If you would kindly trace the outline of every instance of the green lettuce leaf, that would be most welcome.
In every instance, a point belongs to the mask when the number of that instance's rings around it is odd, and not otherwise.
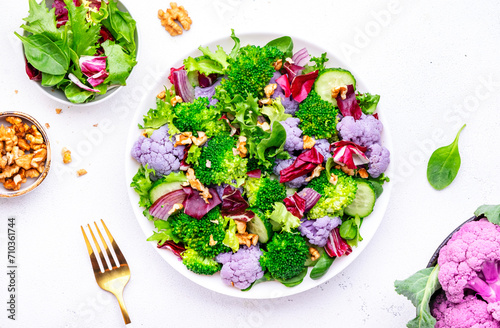
[[[198,49],[208,58],[211,59],[216,62],[222,66],[223,70],[226,70],[229,65],[228,61],[227,63],[228,56],[224,50],[221,46],[217,46],[217,51],[213,52],[207,47],[201,47],[201,45]]]
[[[407,324],[407,328],[435,328],[436,320],[431,314],[429,302],[434,293],[441,288],[438,278],[439,266],[432,267],[421,270],[405,280],[401,281],[395,281],[394,285],[397,293],[406,297],[417,308],[417,316]]]
[[[29,0],[29,16],[23,19],[27,24],[21,26],[25,31],[34,34],[40,34],[44,33],[45,35],[49,36],[52,41],[57,41],[60,37],[60,32],[57,28],[55,16],[55,7],[49,11],[44,0],[39,4],[34,0]]]
[[[147,163],[145,167],[140,166],[131,183],[130,186],[139,194],[140,198],[139,205],[142,207],[148,208],[152,205],[149,196],[149,192],[153,185],[153,183],[151,180],[151,175],[155,173],[154,169],[149,169]]]
[[[74,83],[70,83],[65,87],[64,92],[69,101],[73,103],[83,103],[93,98],[95,94],[92,92],[87,91],[82,89],[75,84]]]
[[[377,105],[380,99],[380,95],[373,95],[369,93],[363,93],[365,94],[357,95],[356,97],[357,101],[358,101],[363,113],[367,115],[370,115],[374,113],[377,107]]]
[[[161,220],[156,220],[155,219],[154,224],[158,232],[154,232],[153,235],[148,238],[147,241],[155,241],[159,244],[161,245],[165,243],[167,241],[172,241],[176,243],[180,242],[181,241],[179,237],[173,233],[173,231],[169,221]]]
[[[79,57],[86,55],[93,56],[96,52],[98,39],[100,38],[100,33],[101,24],[94,24],[87,22],[86,17],[87,13],[87,9],[83,6],[76,7],[73,2],[73,0],[64,0],[65,3],[68,10],[68,22],[65,24],[71,27],[72,35],[72,39],[71,46]]]
[[[135,38],[136,22],[129,13],[123,12],[118,9],[116,2],[112,0],[113,1],[109,1],[108,8],[109,15],[107,19],[103,21],[103,25],[110,31],[115,38],[126,51],[134,58],[136,54],[136,47]]]
[[[223,218],[225,219],[224,226],[227,227],[225,231],[225,237],[222,242],[224,245],[232,249],[233,252],[237,252],[239,249],[239,242],[237,237],[236,236],[236,225],[233,219],[227,217]]]
[[[224,74],[224,71],[220,64],[215,61],[214,60],[202,57],[193,58],[189,57],[184,60],[185,71],[190,72],[199,72],[205,75],[208,75],[213,73],[218,74]]]
[[[157,129],[166,124],[170,125],[169,126],[169,132],[171,135],[176,134],[181,132],[173,125],[173,120],[175,116],[173,109],[170,103],[166,98],[164,100],[157,98],[156,101],[156,108],[151,108],[148,112],[143,118],[143,126],[139,125],[139,129]],[[168,91],[165,93],[168,94]]]
[[[266,106],[262,107],[261,112],[261,113],[265,115],[270,119],[271,123],[270,125],[273,126],[274,122],[276,121],[280,122],[285,120],[293,116],[285,113],[285,109],[283,105],[281,103],[281,98],[279,97],[274,100],[270,106]]]
[[[26,57],[30,64],[40,71],[54,75],[61,75],[66,73],[69,67],[69,56],[61,49],[59,45],[43,34],[33,34],[26,37],[22,36],[15,32],[16,36],[20,38],[23,43]]]
[[[101,44],[107,57],[107,69],[109,73],[108,77],[105,81],[105,83],[112,84],[126,85],[126,80],[130,74],[131,70],[135,66],[136,62],[134,58],[130,55],[124,52],[122,47],[114,42],[109,40]]]
[[[289,212],[284,204],[280,202],[276,202],[274,205],[274,211],[270,214],[269,219],[274,222],[273,226],[281,226],[282,231],[291,232],[291,229],[294,229],[300,227],[300,219]]]
[[[286,141],[286,130],[279,121],[275,121],[272,126],[272,131],[267,138],[263,139],[258,143],[257,148],[257,156],[259,160],[259,163],[262,163],[267,166],[266,163],[270,164],[266,156],[266,150],[271,149],[267,152],[267,156],[274,157],[283,152],[284,145]]]

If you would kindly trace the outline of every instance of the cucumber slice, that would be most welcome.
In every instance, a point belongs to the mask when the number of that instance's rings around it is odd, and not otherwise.
[[[164,179],[160,179],[154,183],[149,193],[150,201],[154,204],[156,200],[170,192],[176,190],[180,189],[182,188],[181,184],[184,182],[178,181],[165,181]]]
[[[353,85],[354,89],[356,89],[356,81],[352,74],[348,71],[343,69],[337,68],[330,68],[321,72],[317,78],[314,85],[314,89],[322,99],[331,103],[335,106],[337,106],[337,102],[336,99],[332,98],[331,93],[332,88],[344,85]]]
[[[344,208],[344,213],[350,216],[358,216],[361,218],[368,216],[373,210],[375,204],[376,198],[376,194],[374,189],[372,185],[367,180],[356,179],[357,185],[357,190],[356,195],[352,203]]]
[[[262,243],[267,243],[271,238],[274,232],[273,231],[272,226],[269,220],[265,218],[262,218],[256,215],[252,220],[247,223],[247,229],[249,233],[257,234],[259,237],[259,242]]]

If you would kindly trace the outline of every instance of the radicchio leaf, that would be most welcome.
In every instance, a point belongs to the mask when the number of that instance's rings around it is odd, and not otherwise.
[[[170,73],[168,77],[168,81],[169,80],[171,84],[174,84],[173,74],[175,71],[184,70],[184,66],[185,68],[184,64],[183,66],[177,68],[171,67],[170,69]]]
[[[313,208],[321,197],[321,194],[320,194],[313,189],[311,188],[305,188],[300,192],[297,194],[305,200],[305,207],[304,212],[307,212]]]
[[[32,66],[27,60],[26,55],[25,58],[25,66],[26,72],[29,77],[30,80],[39,81],[43,80],[42,79],[42,72]]]
[[[221,215],[237,220],[247,222],[251,220],[255,215],[252,211],[248,210],[249,205],[247,201],[243,198],[240,190],[228,185],[224,189],[222,198]]]
[[[342,99],[340,92],[336,98],[337,104],[343,116],[352,116],[356,120],[360,119],[361,115],[362,115],[362,111],[357,101],[353,85],[348,85],[347,88],[346,98]]]
[[[326,246],[324,248],[327,254],[331,257],[339,257],[345,255],[349,255],[352,251],[351,246],[341,237],[339,231],[339,227],[333,229],[330,233]]]
[[[182,187],[187,196],[183,203],[184,207],[184,213],[190,216],[199,220],[212,209],[217,205],[221,204],[221,200],[218,195],[215,189],[209,188],[210,193],[213,197],[208,199],[208,203],[201,197],[198,191],[188,186],[189,187]]]
[[[292,84],[293,80],[301,73],[304,68],[304,67],[298,65],[292,64],[288,62],[285,62],[283,66],[283,67],[287,73],[288,74],[286,74],[289,80],[289,83]]]
[[[311,172],[315,169],[317,165],[323,163],[324,158],[322,154],[317,151],[315,147],[300,154],[293,163],[293,164],[286,168],[281,170],[280,175],[280,183],[287,182]]]
[[[291,196],[286,197],[283,201],[288,211],[292,214],[300,219],[303,217],[305,210],[306,204],[306,200],[300,196],[296,193],[295,193]]]
[[[352,142],[343,140],[334,143],[333,145],[335,148],[333,154],[333,158],[335,163],[342,165],[346,165],[350,169],[356,169],[358,165],[361,165],[369,163],[368,157],[364,154],[367,150],[367,147],[363,147],[356,144]]]
[[[149,214],[156,218],[164,220],[168,219],[170,215],[168,212],[172,209],[175,204],[182,204],[185,200],[187,196],[183,189],[179,189],[170,192],[157,199],[153,205],[149,209]]]
[[[262,174],[261,169],[258,169],[250,171],[247,172],[247,176],[251,178],[261,178]]]
[[[277,80],[276,78],[276,83],[283,89],[285,97],[289,97],[291,94],[290,82],[289,82],[287,74],[283,74],[285,75],[281,75]]]
[[[94,89],[91,88],[82,83],[74,74],[70,73],[68,75],[69,79],[79,87],[84,90],[92,92],[100,92],[100,90]]]
[[[106,71],[106,56],[80,56],[79,63],[82,73],[88,77],[87,81],[94,87],[104,82],[104,80],[110,75]]]
[[[178,260],[182,260],[181,253],[182,253],[186,250],[184,246],[181,244],[176,243],[172,241],[167,241],[161,245],[158,242],[157,247],[158,248],[168,249],[170,250],[180,259]]]
[[[217,79],[218,75],[217,74],[213,74],[205,75],[201,73],[199,73],[198,76],[198,82],[200,87],[203,88],[211,86]]]
[[[189,81],[186,70],[182,69],[183,70],[176,70],[171,73],[173,81],[175,88],[176,94],[181,97],[184,102],[192,102],[194,99],[194,89]]]
[[[318,75],[318,70],[305,74],[299,75],[294,78],[291,84],[291,90],[293,98],[299,103],[303,101],[308,95],[311,90],[316,79]],[[354,98],[356,102],[356,100],[354,94]]]

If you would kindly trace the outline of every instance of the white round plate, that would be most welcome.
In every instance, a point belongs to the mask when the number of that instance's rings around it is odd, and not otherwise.
[[[335,260],[327,273],[321,278],[313,281],[308,274],[300,285],[289,288],[276,281],[264,282],[256,285],[246,292],[226,285],[222,282],[218,273],[212,276],[198,275],[186,269],[182,262],[169,250],[156,248],[156,243],[150,242],[152,247],[156,249],[161,256],[165,260],[181,274],[197,284],[219,293],[241,298],[256,299],[263,299],[276,298],[296,294],[313,288],[327,281],[339,273],[355,260],[368,244],[374,235],[382,220],[388,204],[392,187],[391,182],[384,184],[384,191],[377,201],[373,213],[364,220],[361,229],[363,239],[350,255],[341,257]],[[145,96],[131,124],[128,136],[126,156],[126,182],[128,186],[140,166],[130,155],[133,144],[142,133],[138,128],[138,124],[142,122],[142,118],[150,108],[155,108],[156,95],[164,89],[163,83],[158,82]],[[153,234],[154,228],[153,222],[146,219],[142,213],[144,209],[138,206],[139,198],[133,188],[129,188],[128,193],[137,219],[147,238]],[[238,35],[242,46],[249,44],[264,45],[269,41],[282,35],[268,33],[253,33],[249,34]],[[327,50],[306,41],[292,37],[294,44],[294,52],[306,46],[311,56],[319,56]],[[213,50],[220,44],[228,53],[235,43],[228,37],[219,39],[206,44]],[[193,51],[173,62],[170,67],[178,67],[182,65],[182,60],[190,56],[195,57],[202,54],[198,49],[193,49]],[[340,67],[348,69],[350,68],[338,61],[332,53],[328,53],[328,67]],[[361,81],[358,75],[351,71],[357,80],[357,89],[363,92],[370,92],[369,88]],[[383,145],[391,151],[392,147],[390,137],[385,130],[382,139]],[[157,81],[168,81],[167,77],[170,72],[164,72],[163,77]],[[384,123],[384,113],[379,106],[380,120]],[[390,177],[392,170],[390,165],[386,175]]]

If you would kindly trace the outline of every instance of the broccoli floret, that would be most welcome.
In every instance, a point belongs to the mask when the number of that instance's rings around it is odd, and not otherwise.
[[[170,222],[173,234],[179,237],[186,246],[188,248],[195,250],[201,257],[214,258],[217,254],[230,251],[228,247],[223,244],[225,233],[222,216],[220,214],[220,207],[215,207],[199,220],[181,212],[170,217],[168,221]]]
[[[299,108],[296,113],[296,117],[300,119],[299,128],[303,130],[303,134],[316,137],[318,139],[331,139],[335,137],[336,133],[336,126],[337,122],[338,108],[328,102],[323,100],[313,89],[304,101],[300,103]]]
[[[264,96],[263,89],[269,82],[275,71],[273,63],[284,56],[283,52],[276,48],[271,46],[261,47],[253,45],[249,45],[240,49],[239,53],[235,59],[230,61],[230,65],[227,74],[227,78],[222,80],[220,88],[225,89],[232,99],[237,93],[244,96],[248,93],[256,97],[261,98]],[[218,98],[216,92],[216,98]]]
[[[305,240],[298,234],[283,232],[279,234],[275,234],[272,240],[267,245],[267,251],[264,251],[260,259],[261,266],[269,271],[273,278],[286,280],[292,278],[302,272],[304,268],[305,261],[309,253],[308,247]]]
[[[245,188],[250,206],[257,208],[265,212],[268,211],[272,211],[275,202],[281,202],[286,196],[286,189],[284,185],[280,184],[278,180],[274,180],[267,177],[265,178],[249,178],[245,184]]]
[[[209,137],[220,133],[227,130],[227,128],[223,121],[218,121],[218,111],[213,107],[209,107],[209,100],[205,97],[195,98],[194,102],[182,102],[177,104],[173,109],[175,116],[173,123],[178,130],[182,132],[192,132],[194,136],[198,136],[198,131],[204,131]]]
[[[271,166],[267,166],[261,163],[259,163],[259,159],[255,156],[251,156],[248,160],[247,167],[247,171],[251,171],[255,170],[260,169],[262,174],[272,175],[273,171],[273,167],[276,161],[275,157],[268,156],[271,150],[271,148],[267,148],[265,152],[265,156],[269,163],[271,163]]]
[[[231,184],[235,180],[241,179],[246,177],[247,167],[247,158],[242,158],[238,155],[234,155],[233,148],[236,148],[236,140],[228,135],[221,135],[214,137],[208,141],[206,147],[202,147],[201,154],[198,159],[199,165],[195,165],[194,168],[196,176],[202,184],[209,185],[214,184],[218,185],[225,183]]]
[[[183,263],[186,267],[188,269],[193,272],[197,274],[212,275],[221,270],[222,265],[214,260],[213,258],[209,258],[201,256],[200,254],[193,249],[188,249],[181,254]]]
[[[309,213],[308,218],[311,219],[318,219],[325,216],[341,216],[342,210],[354,200],[357,190],[357,184],[353,177],[347,175],[341,171],[335,169],[330,172],[337,177],[336,183],[330,183],[330,177],[327,176],[326,171],[322,171],[320,176],[310,181],[307,187],[313,189],[322,195],[322,196]]]

